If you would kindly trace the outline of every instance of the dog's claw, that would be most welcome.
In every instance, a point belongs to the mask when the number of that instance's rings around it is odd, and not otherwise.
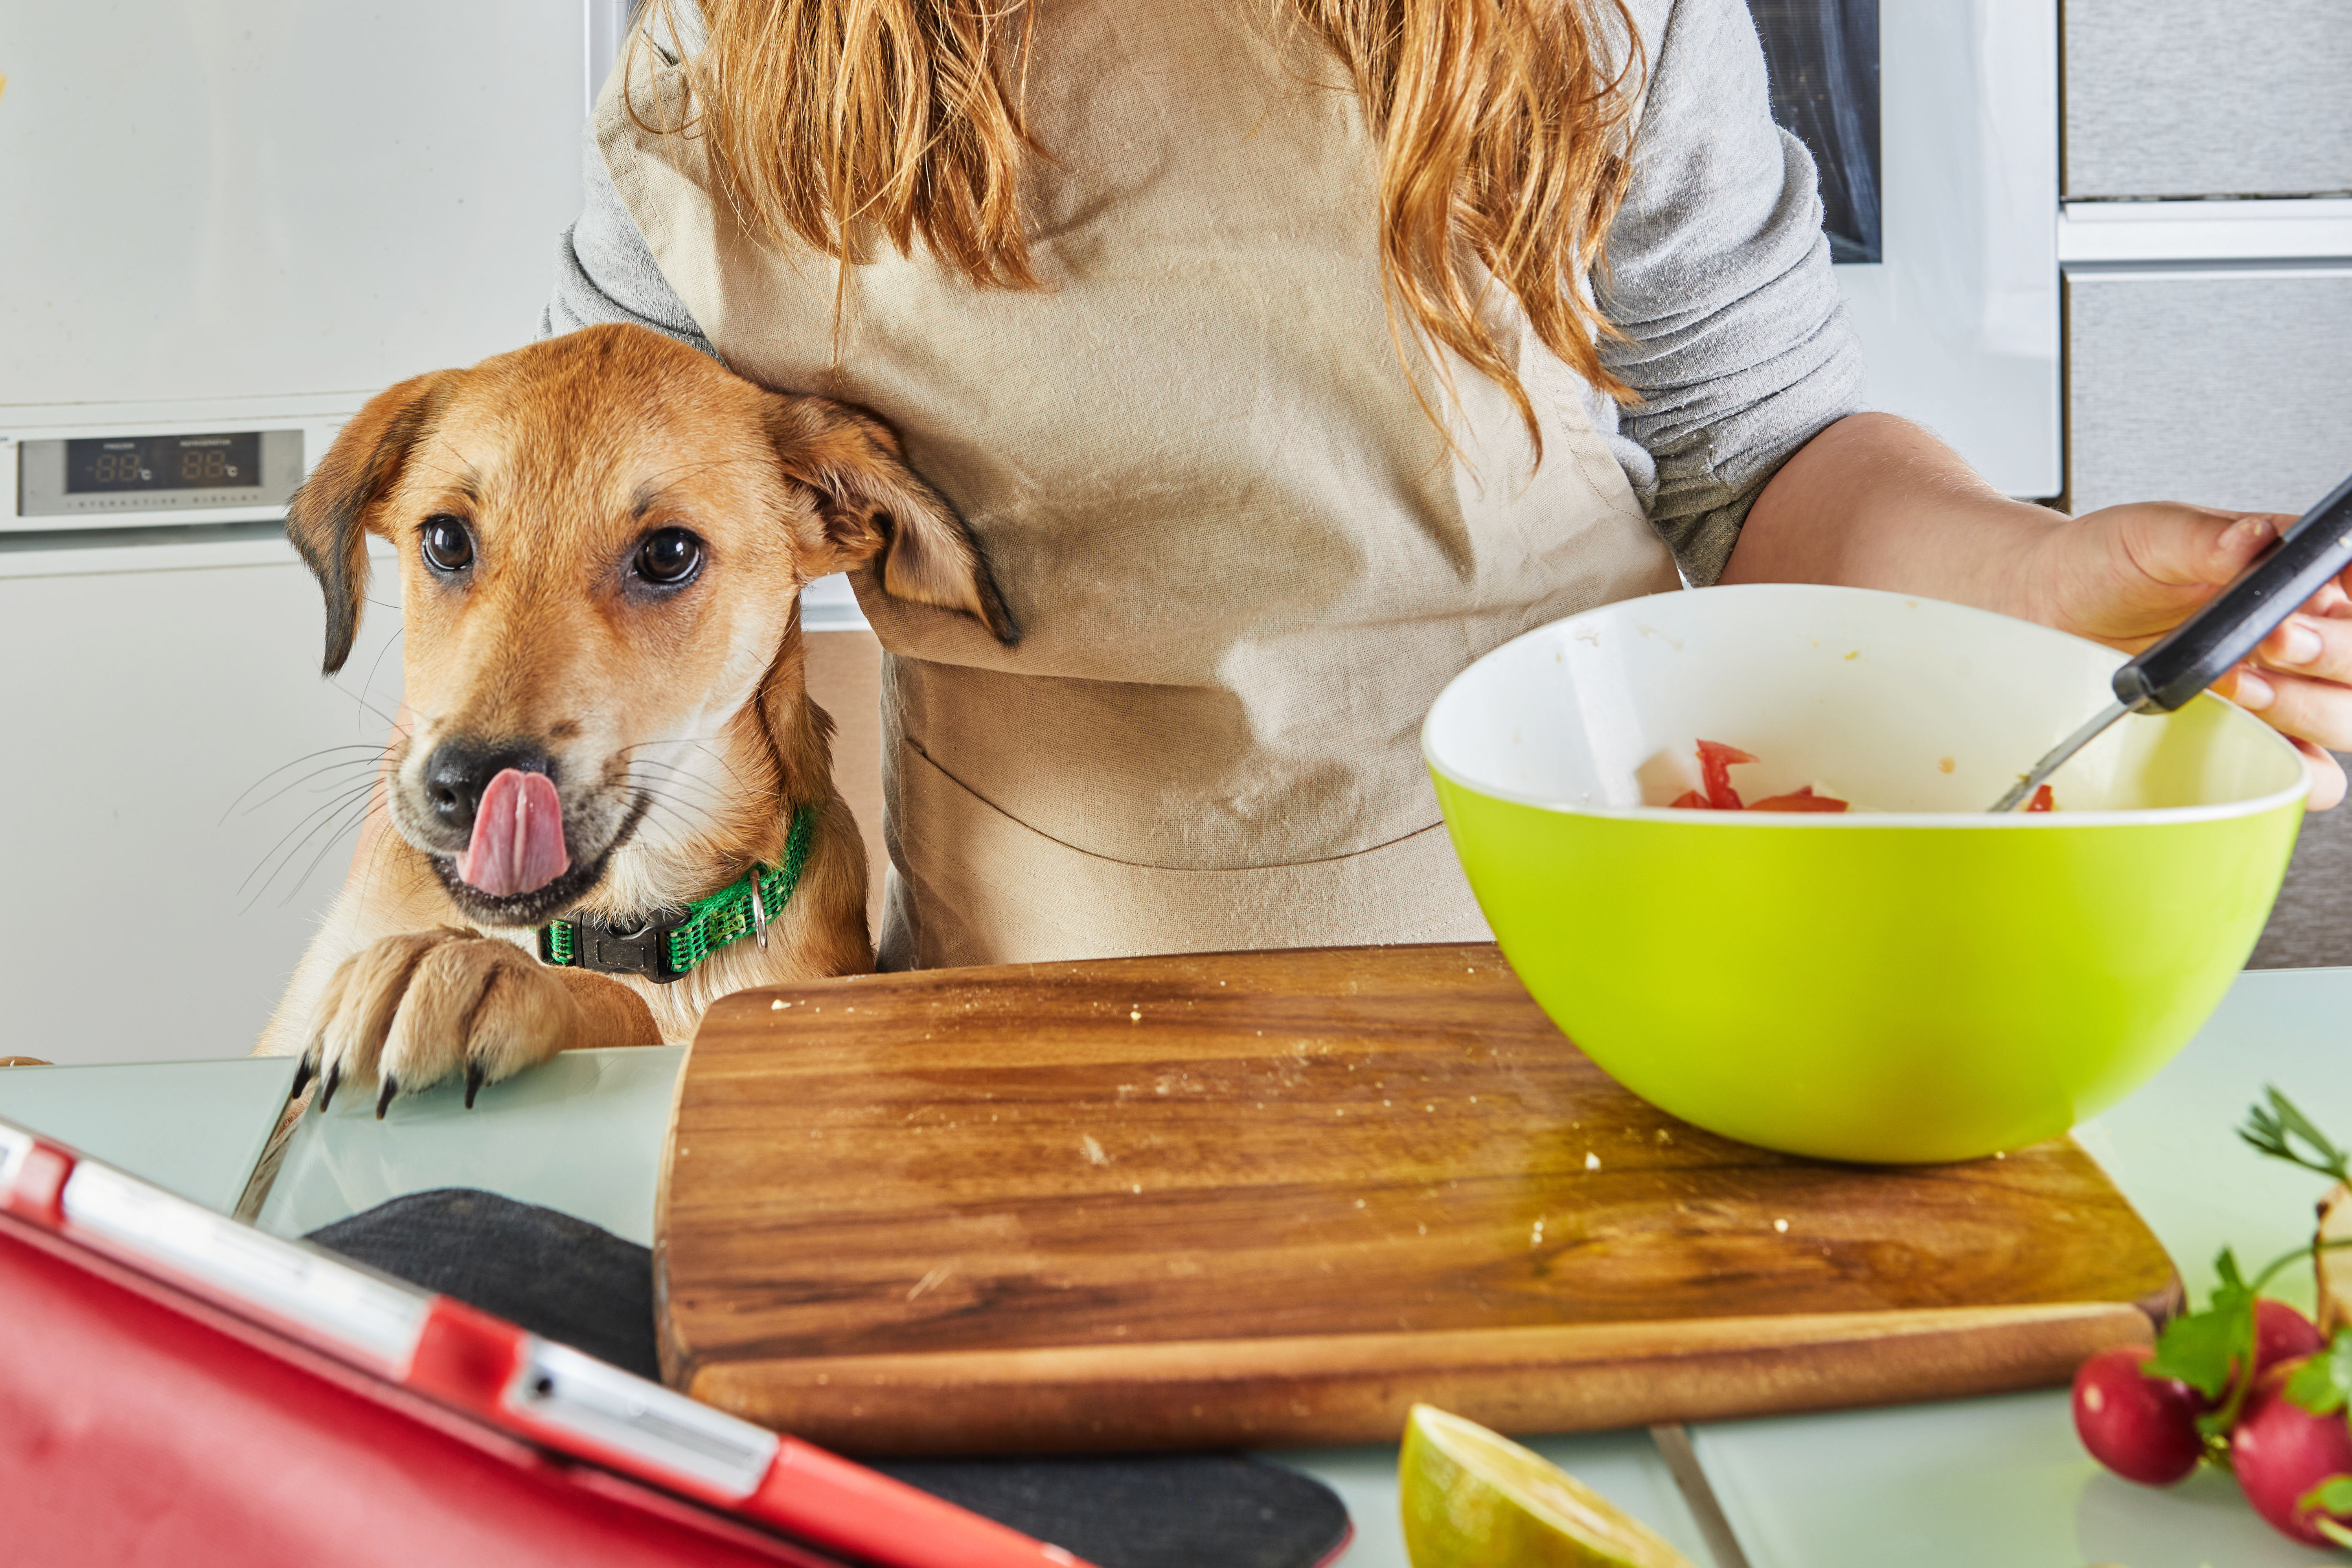
[[[297,1068],[289,1095],[289,1100],[299,1099],[311,1081],[316,1070],[310,1055],[306,1053],[298,1059]]]
[[[477,1094],[485,1079],[484,1068],[477,1062],[467,1064],[465,1078],[464,1105],[469,1110],[474,1108]]]
[[[329,1109],[341,1080],[340,1063],[329,1068],[322,1086],[319,1106],[322,1113]]]
[[[398,1084],[394,1076],[388,1072],[383,1075],[382,1086],[375,1106],[375,1119],[380,1121],[383,1119],[388,1106],[398,1091]]]

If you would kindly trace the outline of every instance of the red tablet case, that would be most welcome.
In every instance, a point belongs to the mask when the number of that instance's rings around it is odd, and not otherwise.
[[[812,1447],[770,1435],[454,1301],[372,1275],[317,1249],[265,1236],[0,1122],[0,1561],[13,1565],[298,1568],[531,1563],[585,1565],[885,1564],[891,1568],[1084,1568],[1073,1556]]]

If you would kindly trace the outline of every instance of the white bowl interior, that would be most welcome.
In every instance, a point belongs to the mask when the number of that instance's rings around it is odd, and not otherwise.
[[[1713,820],[1859,826],[1890,814],[1974,814],[1987,823],[2052,822],[2052,816],[1990,818],[1982,815],[2040,756],[2113,700],[2108,682],[2124,655],[2040,626],[1946,602],[1849,588],[1769,584],[1671,593],[1612,605],[1536,630],[1484,657],[1450,685],[1433,707],[1423,736],[1426,756],[1444,774],[1488,794],[1567,809],[1617,811],[1661,807],[1699,781],[1695,745],[1700,738],[1737,745],[1760,760],[1732,769],[1733,783],[1749,802],[1811,784],[1853,803],[1853,815],[1709,815]],[[2301,793],[2305,774],[2293,748],[2251,716],[2209,694],[2172,716],[2126,717],[2052,779],[2062,813],[2269,808]]]

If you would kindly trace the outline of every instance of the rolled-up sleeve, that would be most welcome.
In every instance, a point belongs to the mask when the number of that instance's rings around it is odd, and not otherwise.
[[[1641,396],[1619,416],[1616,446],[1652,521],[1692,583],[1709,584],[1721,575],[1750,505],[1783,461],[1829,424],[1862,408],[1863,358],[1832,275],[1813,164],[1803,145],[1771,122],[1762,49],[1743,0],[1671,0],[1661,25],[1651,30],[1647,84],[1634,141],[1632,185],[1611,229],[1595,297],[1623,339],[1601,341],[1601,361]]]
[[[542,338],[608,322],[630,322],[666,333],[717,359],[716,351],[662,273],[617,193],[592,132],[586,139],[583,165],[583,207],[578,221],[558,237],[554,287],[540,324]]]

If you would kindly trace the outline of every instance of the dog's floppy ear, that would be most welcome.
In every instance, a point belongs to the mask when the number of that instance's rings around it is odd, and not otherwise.
[[[368,509],[396,478],[415,441],[428,422],[453,372],[443,371],[403,382],[373,398],[344,427],[331,447],[289,500],[286,521],[287,535],[320,583],[327,612],[323,674],[333,675],[345,664],[355,640],[369,572],[364,527]]]
[[[840,404],[814,396],[776,395],[770,401],[767,421],[770,437],[785,475],[815,493],[821,538],[803,540],[803,551],[826,572],[856,566],[880,553],[882,585],[894,597],[971,615],[1008,647],[1021,634],[1003,604],[982,549],[948,501],[904,463],[895,436],[879,420]]]

